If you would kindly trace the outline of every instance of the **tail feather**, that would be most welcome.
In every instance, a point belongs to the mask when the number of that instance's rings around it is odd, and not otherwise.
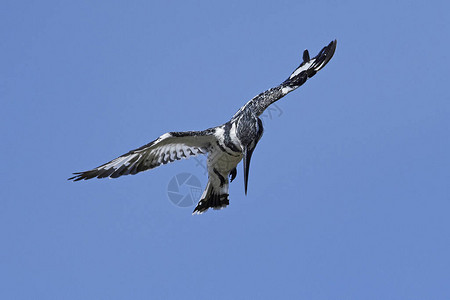
[[[218,192],[220,191],[215,190],[211,183],[208,183],[206,188],[201,198],[193,212],[193,214],[202,214],[210,208],[217,210],[221,209],[229,205],[229,197],[228,199],[229,194],[223,193]]]

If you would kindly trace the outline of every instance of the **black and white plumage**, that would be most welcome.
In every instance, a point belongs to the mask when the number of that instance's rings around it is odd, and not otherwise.
[[[148,144],[127,153],[92,170],[76,173],[69,180],[79,181],[94,178],[103,178],[107,177],[114,178],[125,175],[134,174],[157,167],[163,164],[198,155],[207,154],[208,182],[206,188],[202,195],[200,200],[193,213],[201,214],[209,208],[218,209],[225,207],[229,204],[229,184],[236,176],[236,167],[243,158],[245,194],[247,189],[250,160],[254,150],[263,133],[263,124],[259,117],[268,106],[299,87],[326,65],[332,57],[336,48],[337,41],[335,40],[320,51],[314,58],[310,58],[308,50],[303,52],[303,61],[283,83],[256,96],[248,102],[232,117],[230,121],[222,125],[202,131],[170,132],[163,135]]]

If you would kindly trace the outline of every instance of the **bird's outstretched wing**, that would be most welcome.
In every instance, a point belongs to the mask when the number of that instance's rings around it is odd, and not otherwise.
[[[242,107],[233,117],[233,119],[242,114],[244,110],[249,109],[257,116],[260,116],[268,106],[304,84],[307,80],[307,79],[312,77],[328,63],[333,56],[336,48],[337,42],[338,41],[334,40],[320,51],[317,56],[310,58],[308,50],[303,51],[303,61],[285,81],[279,85],[266,91],[261,93],[253,98]]]
[[[312,77],[320,70],[330,61],[334,54],[336,47],[338,41],[335,40],[321,50],[318,55],[311,59],[308,50],[304,50],[303,55],[303,60],[299,67],[294,71],[284,83],[294,85],[298,85],[297,87],[304,83],[307,79]]]
[[[103,178],[107,177],[116,178],[123,175],[135,174],[173,161],[183,159],[202,154],[206,154],[211,143],[217,141],[212,130],[206,130],[204,131],[170,132],[163,135],[148,144],[127,153],[117,158],[94,169],[87,171],[75,173],[69,180],[79,181],[94,178]]]

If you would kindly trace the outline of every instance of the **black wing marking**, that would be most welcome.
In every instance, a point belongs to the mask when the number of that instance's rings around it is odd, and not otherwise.
[[[299,86],[305,82],[307,78],[311,78],[329,62],[333,56],[335,52],[337,41],[335,40],[321,50],[318,55],[311,59],[310,58],[308,50],[305,50],[303,54],[303,61],[290,76],[282,85],[285,83]],[[306,77],[304,81],[300,79],[303,78]],[[295,82],[299,80],[301,82]]]
[[[308,50],[303,51],[303,60],[299,67],[297,67],[287,80],[278,86],[261,93],[253,98],[248,102],[234,115],[232,119],[235,119],[244,112],[244,110],[250,109],[256,116],[260,116],[268,106],[275,102],[302,85],[307,81],[307,79],[312,77],[328,63],[334,55],[337,43],[338,41],[334,40],[320,51],[317,56],[310,58]]]
[[[94,169],[87,171],[72,174],[76,175],[68,179],[73,181],[85,180],[93,178],[103,178],[107,177],[116,178],[120,176],[132,174],[133,175],[146,170],[154,168],[167,163],[207,153],[209,147],[216,139],[213,134],[214,130],[208,130],[204,131],[172,132],[163,135],[148,144],[127,153],[117,158]]]

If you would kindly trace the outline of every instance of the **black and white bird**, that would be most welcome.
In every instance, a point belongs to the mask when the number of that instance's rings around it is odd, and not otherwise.
[[[299,87],[312,77],[328,63],[335,52],[337,41],[335,40],[320,51],[314,58],[310,58],[308,50],[304,50],[302,62],[286,80],[279,85],[256,96],[248,102],[225,124],[201,131],[171,132],[164,134],[150,143],[125,154],[92,170],[76,173],[69,180],[79,181],[94,178],[115,178],[125,175],[134,174],[151,169],[167,163],[203,154],[207,155],[208,183],[197,205],[192,214],[201,214],[210,208],[219,209],[229,206],[229,182],[235,179],[237,172],[236,168],[239,162],[243,159],[243,166],[245,194],[247,194],[247,187],[250,161],[254,150],[263,133],[263,124],[259,117],[268,106]]]

